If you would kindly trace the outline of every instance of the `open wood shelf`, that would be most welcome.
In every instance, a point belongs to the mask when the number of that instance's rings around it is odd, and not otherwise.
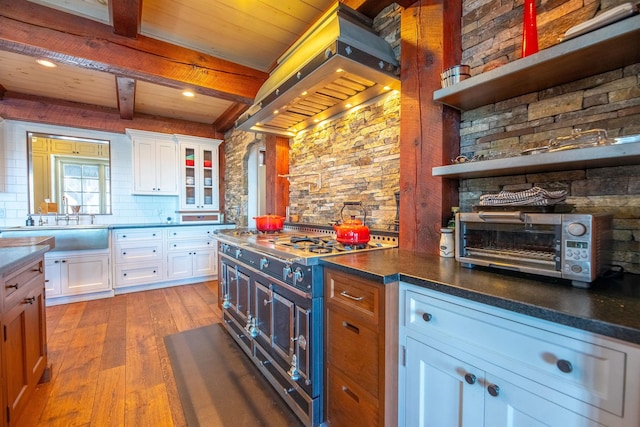
[[[618,166],[640,163],[640,142],[627,143],[552,152],[489,160],[470,162],[446,166],[434,167],[432,171],[433,176],[440,176],[448,178],[472,178],[511,175],[592,168]]]
[[[532,55],[514,61],[497,68],[469,78],[449,87],[434,91],[433,100],[464,111],[574,81],[640,62],[640,15],[636,15],[550,47]]]

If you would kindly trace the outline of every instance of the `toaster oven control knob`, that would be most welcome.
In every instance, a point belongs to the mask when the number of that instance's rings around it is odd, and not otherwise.
[[[304,277],[304,274],[301,268],[299,267],[297,267],[294,272],[294,283],[297,282],[302,282]]]
[[[570,235],[575,236],[581,236],[585,234],[586,234],[587,230],[586,226],[584,224],[578,223],[571,223],[567,225],[567,231]]]
[[[260,259],[260,269],[263,270],[263,269],[268,267],[269,265],[269,260],[264,257]]]

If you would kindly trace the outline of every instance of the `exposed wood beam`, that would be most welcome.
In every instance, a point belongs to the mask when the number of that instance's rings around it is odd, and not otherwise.
[[[415,0],[384,0],[380,1],[376,0],[341,0],[342,3],[373,19],[385,8],[393,3],[396,3],[405,8],[409,7],[411,4],[415,3]]]
[[[109,0],[109,11],[114,33],[125,37],[136,38],[139,32],[141,19],[142,7],[142,0]]]
[[[401,86],[401,104],[402,118],[400,128],[400,218],[399,248],[420,252],[438,254],[440,230],[450,213],[451,206],[458,204],[458,181],[432,176],[432,168],[447,163],[459,153],[459,112],[433,101],[433,92],[441,87],[439,75],[442,70],[459,63],[461,58],[461,32],[462,0],[420,0],[403,11],[401,18]]]
[[[0,84],[0,102],[4,97],[5,93],[7,92],[5,87]]]
[[[285,178],[278,176],[289,174],[289,139],[281,136],[267,134],[265,138],[266,196],[265,205],[267,212],[276,215],[285,216],[286,212],[286,208],[289,204],[289,181]]]
[[[65,64],[114,74],[178,89],[190,86],[196,93],[241,103],[251,104],[258,90],[269,75],[263,72],[175,45],[143,36],[133,39],[114,35],[110,26],[21,0],[0,0],[0,49],[36,57],[44,57]]]
[[[131,120],[122,120],[117,109],[71,102],[11,92],[7,92],[0,104],[0,117],[9,120],[16,120],[103,131],[124,134],[126,128],[131,128],[171,134],[176,133],[218,139],[223,139],[224,135],[215,131],[211,125],[200,123],[142,114],[138,114]]]
[[[118,108],[120,113],[120,117],[123,119],[131,120],[134,114],[135,100],[135,89],[136,83],[134,79],[122,76],[116,76],[116,83],[118,99]]]
[[[236,119],[249,108],[249,105],[237,103],[232,105],[222,114],[218,118],[213,124],[214,129],[220,132],[224,133],[234,127]]]

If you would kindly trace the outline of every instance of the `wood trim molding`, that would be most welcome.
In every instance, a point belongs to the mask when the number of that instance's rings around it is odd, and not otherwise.
[[[109,0],[108,3],[114,33],[126,37],[133,38],[137,37],[140,29],[141,16],[142,12],[142,0]]]

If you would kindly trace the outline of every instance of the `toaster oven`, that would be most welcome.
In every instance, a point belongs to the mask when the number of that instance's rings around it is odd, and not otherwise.
[[[612,230],[612,216],[608,214],[529,213],[520,211],[504,212],[487,212],[459,213],[456,217],[456,232],[455,259],[467,267],[484,266],[571,280],[572,286],[588,288],[597,277],[609,267],[610,245]]]

